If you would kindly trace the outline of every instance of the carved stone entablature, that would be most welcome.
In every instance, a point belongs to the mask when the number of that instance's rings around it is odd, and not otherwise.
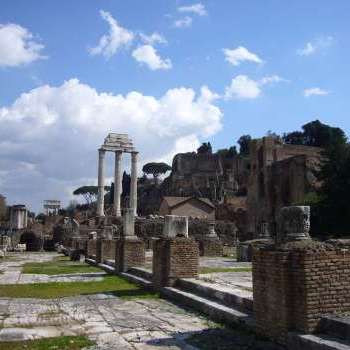
[[[102,150],[114,152],[119,151],[127,153],[131,153],[136,151],[135,150],[133,146],[133,141],[129,138],[127,134],[126,134],[109,133],[107,137],[104,139],[104,143],[101,147]]]

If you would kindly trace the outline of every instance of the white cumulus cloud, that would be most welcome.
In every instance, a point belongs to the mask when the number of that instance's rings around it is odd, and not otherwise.
[[[145,35],[147,34],[141,33],[139,34],[142,41],[147,44],[151,45],[159,43],[160,44],[166,44],[167,42],[167,40],[160,34],[156,32],[155,32],[150,35]]]
[[[244,47],[240,46],[235,49],[226,49],[228,48],[223,49],[226,61],[230,63],[235,66],[239,66],[242,62],[246,62],[246,61],[260,64],[263,63],[262,59],[257,55],[251,52],[247,49]]]
[[[134,38],[133,32],[120,26],[116,20],[112,16],[109,12],[101,10],[100,13],[101,17],[109,24],[109,32],[101,37],[97,46],[89,49],[90,55],[104,55],[107,59],[111,57],[120,49],[124,46],[126,46],[132,42]]]
[[[198,3],[194,4],[186,6],[182,6],[178,7],[178,11],[180,12],[187,13],[191,13],[196,14],[200,16],[204,16],[207,15],[207,12],[204,5],[201,3]]]
[[[177,19],[179,20],[174,21],[174,26],[178,28],[186,28],[191,26],[192,24],[192,18],[188,16],[185,17],[181,19]]]
[[[33,34],[25,28],[17,24],[10,23],[5,25],[0,24],[0,67],[14,67],[30,63],[37,60],[45,58],[46,57],[40,54],[44,47],[43,45],[34,40]]]
[[[313,87],[315,88],[310,88],[306,89],[303,91],[304,97],[317,96],[321,96],[328,95],[330,91],[324,90],[318,87]]]
[[[269,84],[281,82],[286,80],[276,75],[270,76],[265,77],[259,80],[254,80],[245,75],[239,75],[232,79],[231,84],[225,88],[225,93],[224,97],[226,100],[235,99],[254,99],[260,96],[262,92],[262,86]]]
[[[195,149],[199,141],[212,135],[221,129],[222,113],[215,103],[217,95],[204,86],[198,95],[193,89],[182,87],[170,89],[159,98],[144,95],[140,92],[132,91],[124,95],[97,91],[92,87],[72,78],[59,86],[42,85],[21,95],[10,105],[0,107],[0,169],[7,169],[0,174],[0,192],[9,198],[10,202],[23,202],[29,204],[37,211],[43,199],[52,198],[62,199],[65,203],[70,198],[69,191],[77,186],[96,183],[97,165],[97,149],[109,132],[128,133],[133,140],[140,153],[141,162],[171,157],[178,149],[191,151]],[[106,177],[113,175],[113,156],[107,156]],[[128,160],[126,171],[130,165]]]
[[[156,50],[153,46],[149,45],[143,45],[133,50],[132,55],[136,61],[142,64],[146,64],[151,70],[167,70],[172,68],[172,63],[170,59],[168,58],[162,59],[158,54]]]
[[[316,39],[311,42],[307,42],[303,48],[297,50],[297,54],[300,56],[309,56],[321,51],[329,47],[333,44],[334,40],[335,39],[331,36],[323,36],[325,37],[320,37]]]

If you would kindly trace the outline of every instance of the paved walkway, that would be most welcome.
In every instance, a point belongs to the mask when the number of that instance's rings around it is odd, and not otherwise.
[[[53,253],[36,253],[27,252],[23,253],[8,253],[8,257],[2,263],[0,259],[0,284],[19,284],[36,283],[59,282],[74,282],[78,281],[85,282],[102,280],[105,274],[104,272],[98,273],[84,273],[61,275],[52,275],[52,276],[41,274],[23,274],[22,269],[23,265],[30,262],[38,263],[51,261],[55,258],[61,256],[61,254]]]
[[[0,298],[0,341],[23,340],[66,335],[86,335],[97,344],[85,350],[162,350],[229,349],[251,350],[278,349],[273,344],[257,340],[254,335],[246,333],[241,330],[225,330],[195,313],[190,312],[162,299],[145,299],[125,300],[106,293],[91,295],[85,295],[55,299],[29,299]],[[15,283],[22,283],[27,279],[28,284],[36,281],[35,275],[25,275],[20,272],[21,266],[26,262],[50,261],[57,255],[48,253],[40,254],[25,253],[22,260],[15,258],[8,262],[0,262],[0,270],[5,272],[0,278],[0,285],[6,283],[11,280]]]

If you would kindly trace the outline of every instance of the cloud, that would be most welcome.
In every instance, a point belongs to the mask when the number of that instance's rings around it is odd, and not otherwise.
[[[276,83],[281,82],[286,80],[276,75],[270,76],[265,77],[257,81],[251,79],[245,75],[239,75],[232,79],[231,84],[225,88],[225,93],[224,97],[226,100],[237,99],[254,99],[260,96],[262,92],[261,87],[268,84]]]
[[[305,89],[303,93],[304,95],[304,97],[308,97],[318,95],[318,96],[327,95],[329,94],[329,91],[321,89],[322,88],[316,87],[314,88]]]
[[[134,57],[136,61],[142,64],[146,64],[151,70],[168,70],[172,68],[172,63],[170,59],[169,58],[163,59],[159,56],[156,50],[153,46],[149,45],[144,45],[137,48],[132,52],[132,56]]]
[[[109,132],[128,133],[133,140],[140,153],[141,162],[169,157],[182,146],[181,151],[192,151],[198,144],[198,140],[206,139],[220,130],[222,125],[222,113],[215,103],[217,95],[204,86],[198,94],[191,88],[180,87],[169,89],[161,97],[147,96],[134,90],[124,95],[97,91],[92,87],[75,79],[71,79],[58,86],[43,85],[20,95],[11,105],[0,107],[0,169],[7,169],[0,173],[0,192],[6,196],[11,203],[16,202],[28,203],[37,211],[43,199],[56,198],[66,202],[70,199],[69,190],[81,185],[96,183],[97,171],[97,149]],[[107,177],[113,175],[113,163],[112,156],[108,154],[106,173]],[[127,172],[131,166],[127,158]]]
[[[264,62],[255,54],[251,52],[247,49],[245,47],[239,46],[238,48],[234,49],[226,49],[228,48],[223,49],[226,61],[230,63],[235,66],[239,66],[242,62],[246,62],[246,61],[260,64]]]
[[[187,13],[192,13],[200,16],[204,16],[207,15],[207,12],[204,5],[201,3],[196,3],[196,4],[185,6],[178,7],[178,11],[180,12]]]
[[[33,62],[40,59],[47,58],[41,54],[41,50],[45,49],[43,45],[35,41],[32,33],[25,28],[19,25],[10,23],[5,25],[0,25],[0,67],[14,67]]]
[[[141,33],[139,34],[142,41],[147,44],[151,45],[159,43],[160,44],[166,44],[167,42],[167,40],[160,34],[156,32],[155,32],[150,35],[145,35],[147,34]]]
[[[174,26],[178,28],[186,28],[191,26],[192,24],[192,18],[188,16],[184,17],[184,18],[174,21]]]
[[[333,44],[334,40],[335,39],[331,36],[327,36],[323,37],[320,37],[311,42],[307,42],[303,49],[298,49],[296,53],[300,56],[309,56],[316,53],[321,51],[329,47]]]
[[[108,59],[114,55],[119,50],[123,47],[126,46],[132,42],[134,38],[133,32],[126,29],[120,26],[117,21],[113,18],[109,12],[101,10],[100,13],[101,17],[109,24],[109,33],[101,37],[97,46],[89,49],[88,50],[91,55],[102,55]]]

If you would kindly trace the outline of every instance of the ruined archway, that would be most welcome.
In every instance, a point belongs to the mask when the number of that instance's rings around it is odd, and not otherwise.
[[[41,242],[40,237],[36,236],[34,232],[30,231],[25,231],[20,237],[20,242],[21,244],[25,243],[26,245],[26,250],[29,251],[39,251],[41,246]]]

